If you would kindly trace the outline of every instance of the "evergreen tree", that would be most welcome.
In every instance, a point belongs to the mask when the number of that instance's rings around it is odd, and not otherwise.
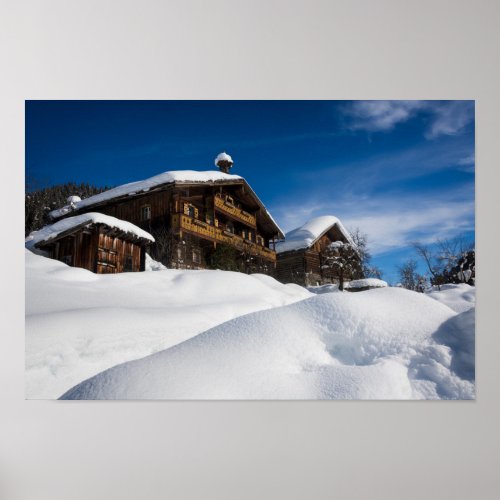
[[[110,189],[109,187],[105,187],[101,188],[85,183],[78,184],[70,182],[54,186],[36,189],[36,183],[29,177],[26,183],[25,206],[25,237],[32,231],[41,229],[43,226],[52,222],[48,215],[50,211],[61,207],[67,204],[68,197],[74,195],[78,196],[82,199],[86,198]]]

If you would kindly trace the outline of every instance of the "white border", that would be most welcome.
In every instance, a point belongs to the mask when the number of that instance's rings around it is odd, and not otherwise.
[[[498,152],[500,12],[500,2],[447,0],[257,1],[3,0],[0,7],[1,59],[0,170],[2,221],[0,373],[0,497],[9,500],[165,499],[348,498],[391,499],[496,498],[500,489],[498,388],[500,337],[495,316],[499,301],[492,277],[496,279],[498,239]],[[237,402],[216,403],[160,402],[44,402],[23,400],[23,239],[24,99],[50,99],[211,99],[308,98],[312,99],[419,98],[476,99],[477,129],[478,298],[477,355],[478,394],[476,402],[335,402],[281,403]]]

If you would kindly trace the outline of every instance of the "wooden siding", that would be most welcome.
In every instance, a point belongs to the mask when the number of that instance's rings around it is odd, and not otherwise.
[[[98,236],[97,262],[96,271],[99,274],[129,272],[135,272],[140,271],[141,265],[141,247],[129,241],[124,241],[120,238],[108,235],[100,232]]]
[[[115,217],[132,223],[144,229],[148,230],[156,224],[162,223],[166,215],[170,213],[170,204],[172,197],[170,191],[161,191],[137,197],[133,197],[129,200],[122,201],[108,204],[94,209],[101,213]],[[142,208],[146,206],[150,206],[150,219],[142,220]]]
[[[186,186],[165,186],[160,190],[110,201],[84,209],[80,212],[94,211],[115,217],[132,223],[156,236],[171,232],[179,243],[188,234],[202,252],[176,259],[175,267],[206,268],[210,261],[210,253],[214,251],[218,243],[225,243],[244,253],[249,254],[268,263],[269,274],[274,273],[276,255],[273,249],[269,248],[273,237],[272,233],[262,227],[259,217],[264,217],[260,214],[258,204],[246,193],[240,184],[224,186],[210,186],[201,184]],[[94,269],[98,272],[121,272],[123,265],[118,257],[123,248],[118,244],[116,249],[109,248],[110,242],[96,241]],[[168,266],[172,265],[171,259],[158,256]],[[163,247],[153,244],[152,250]],[[149,214],[149,218],[144,220],[143,214]],[[134,268],[137,259],[134,253]]]
[[[305,265],[303,252],[298,251],[294,252],[288,252],[286,255],[282,254],[278,254],[277,256],[276,275],[278,280],[283,283],[295,283],[303,285],[305,284]]]
[[[99,274],[115,273],[127,271],[140,271],[143,264],[143,256],[144,252],[140,244],[124,240],[118,236],[106,234],[102,227],[95,227],[91,229],[86,228],[60,238],[56,241],[48,243],[40,248],[48,251],[50,256],[67,264],[74,267],[80,267]]]
[[[316,241],[310,248],[280,253],[277,256],[276,274],[279,281],[285,283],[295,283],[305,286],[313,286],[327,284],[334,282],[338,282],[338,276],[331,271],[327,273],[321,268],[324,261],[323,253],[332,241],[346,240],[335,227],[334,227]],[[343,280],[348,281],[352,277],[346,275]]]

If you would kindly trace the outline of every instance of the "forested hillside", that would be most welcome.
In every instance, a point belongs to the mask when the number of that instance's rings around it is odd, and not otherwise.
[[[78,184],[70,182],[64,184],[38,189],[31,189],[27,188],[25,196],[25,237],[33,230],[38,230],[46,224],[51,222],[48,216],[49,212],[54,209],[65,205],[69,196],[76,195],[82,199],[103,192],[111,187],[98,187],[85,183]]]

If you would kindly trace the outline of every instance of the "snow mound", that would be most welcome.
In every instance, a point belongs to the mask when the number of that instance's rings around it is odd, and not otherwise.
[[[145,271],[161,271],[169,269],[166,266],[160,262],[156,261],[153,259],[151,257],[147,252],[145,255]]]
[[[439,290],[437,286],[432,287],[431,291],[425,292],[428,296],[446,305],[455,311],[459,313],[467,311],[475,307],[475,287],[463,283],[461,284],[449,284],[441,285],[441,290]]]
[[[142,359],[119,365],[81,383],[65,393],[62,399],[375,399],[474,398],[474,383],[465,372],[471,357],[470,335],[457,326],[454,311],[422,294],[395,288],[380,288],[360,294],[336,293],[317,295],[284,307],[252,313],[226,322],[180,344]]]
[[[232,318],[259,310],[286,305],[311,296],[305,289],[296,285],[284,285],[267,276],[218,271],[184,271],[168,269],[160,272],[126,273],[111,275],[98,275],[81,268],[70,267],[61,262],[36,255],[26,250],[26,398],[56,398],[79,382],[117,364],[140,358],[174,345]]]
[[[371,278],[366,278],[364,279],[354,280],[345,283],[344,288],[363,288],[367,287],[376,288],[382,288],[388,286],[387,282],[379,279]]]
[[[315,294],[321,294],[328,293],[339,292],[339,285],[337,284],[325,284],[327,285],[323,285],[313,286],[307,287],[307,290]]]
[[[308,221],[302,226],[286,233],[285,240],[276,243],[276,252],[281,253],[294,250],[298,250],[308,248],[313,245],[315,241],[328,231],[332,226],[336,225],[346,239],[355,249],[356,247],[349,233],[344,227],[337,217],[331,215],[327,215],[314,218]]]
[[[38,243],[44,242],[49,240],[55,238],[66,231],[82,226],[99,223],[107,225],[108,227],[115,228],[138,237],[154,242],[153,236],[133,224],[129,222],[118,219],[114,217],[94,212],[88,213],[64,219],[53,224],[48,225],[37,231],[34,231],[26,238],[25,243],[26,248],[31,249]]]

